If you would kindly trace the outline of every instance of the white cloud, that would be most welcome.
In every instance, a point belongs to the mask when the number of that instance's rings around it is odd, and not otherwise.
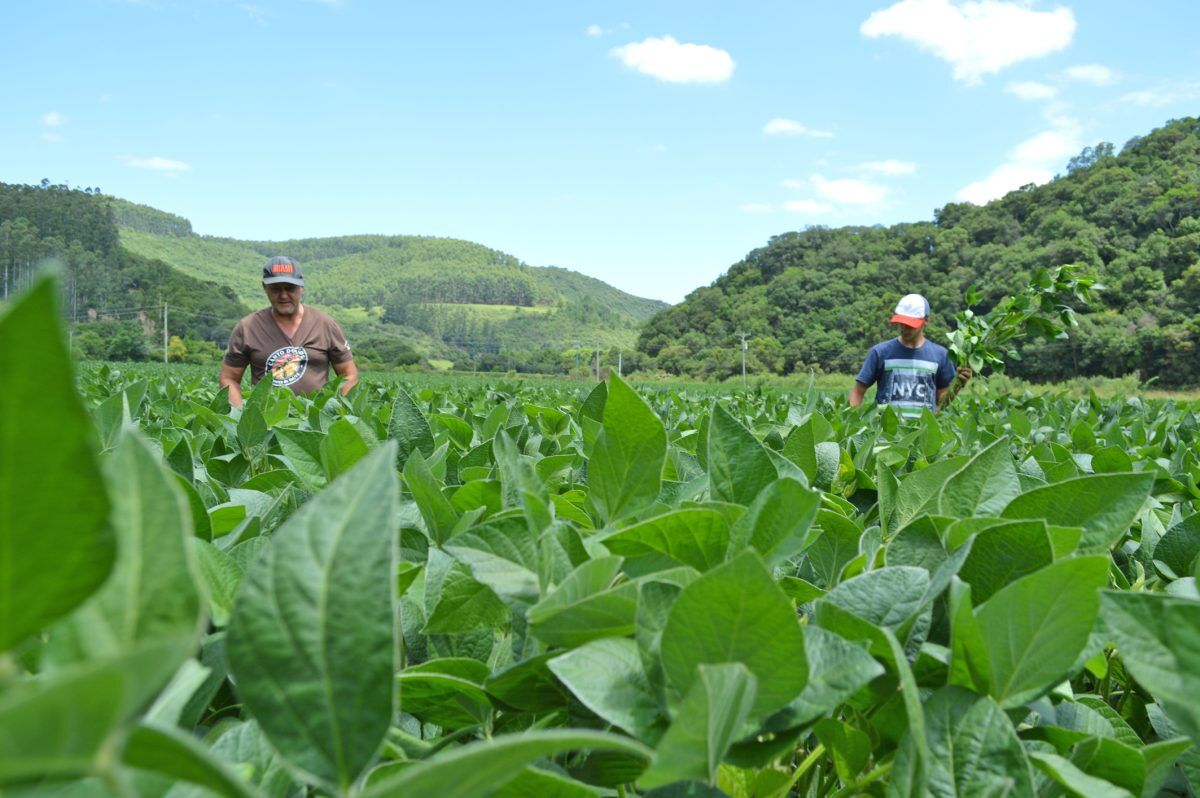
[[[47,142],[56,143],[63,141],[63,135],[53,132],[44,132],[41,136],[42,139]]]
[[[797,121],[784,118],[774,118],[764,125],[763,131],[766,135],[777,136],[805,136],[817,138],[833,138],[833,133],[828,131],[812,129]]]
[[[1018,82],[1010,82],[1005,86],[1004,91],[1026,101],[1050,100],[1057,96],[1059,89],[1046,84],[1034,81],[1022,81]]]
[[[818,174],[814,174],[811,179],[812,183],[818,194],[824,199],[841,204],[860,205],[875,205],[883,202],[888,193],[888,188],[867,181],[855,179],[843,179],[829,180]]]
[[[773,212],[774,208],[770,205],[762,203],[746,203],[740,206],[740,210],[745,213],[754,214],[768,214]]]
[[[1161,107],[1182,102],[1192,101],[1200,97],[1200,83],[1185,83],[1181,84],[1175,84],[1170,88],[1158,88],[1148,89],[1132,92],[1122,96],[1118,102],[1147,107]]]
[[[809,199],[787,201],[784,205],[785,210],[795,213],[808,214],[822,214],[831,212],[834,206]]]
[[[658,153],[667,152],[669,148],[665,145],[660,143],[653,145],[652,150]]]
[[[44,114],[41,120],[44,125],[52,127],[61,126],[67,122],[67,117],[60,113],[55,111]]]
[[[795,190],[803,188],[806,184],[804,180],[792,178],[780,180],[779,185],[783,188],[791,190]]]
[[[958,192],[957,198],[979,205],[1003,196],[1009,192],[1028,184],[1041,184],[1049,181],[1068,159],[1077,154],[1082,148],[1080,127],[1077,121],[1068,117],[1059,117],[1052,120],[1053,128],[1042,132],[1020,143],[1010,152],[1008,160],[983,179],[972,182]]]
[[[860,170],[875,172],[881,174],[893,176],[905,175],[915,173],[918,167],[916,163],[908,161],[902,161],[894,159],[888,159],[881,161],[873,161],[861,163],[856,168]]]
[[[1116,79],[1115,73],[1107,67],[1096,64],[1089,65],[1079,65],[1068,68],[1065,73],[1071,80],[1088,83],[1098,86],[1104,86],[1112,84]]]
[[[913,43],[952,65],[954,78],[969,83],[978,83],[982,77],[1024,60],[1043,56],[1063,49],[1071,43],[1077,25],[1072,11],[1062,7],[1049,11],[1035,11],[1027,3],[998,0],[970,0],[957,4],[947,0],[901,0],[887,8],[873,13],[860,25],[860,33],[869,38],[896,36]]]
[[[610,29],[605,29],[596,24],[593,24],[588,26],[585,32],[587,36],[594,37],[598,37],[610,32]]]
[[[728,52],[706,45],[679,42],[670,35],[659,38],[651,37],[639,42],[631,43],[611,49],[610,55],[618,59],[627,67],[665,82],[678,83],[719,83],[729,80],[736,64]]]
[[[164,158],[160,156],[155,156],[148,158],[144,158],[129,156],[123,156],[121,160],[128,166],[143,169],[160,172],[166,174],[175,174],[185,171],[190,171],[192,167],[185,162]]]

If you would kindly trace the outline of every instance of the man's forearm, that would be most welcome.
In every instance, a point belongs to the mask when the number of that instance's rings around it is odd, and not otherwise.
[[[228,378],[222,378],[219,383],[219,388],[228,388],[228,396],[231,406],[239,408],[243,407],[244,401],[240,387],[240,381],[235,382]]]

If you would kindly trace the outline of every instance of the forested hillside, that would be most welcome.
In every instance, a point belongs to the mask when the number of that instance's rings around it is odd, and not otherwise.
[[[757,371],[788,373],[811,369],[856,372],[868,346],[891,335],[888,323],[895,301],[906,292],[924,292],[934,308],[929,336],[936,340],[944,334],[970,285],[980,288],[982,311],[1022,285],[1035,268],[1077,261],[1095,267],[1107,289],[1067,342],[1028,344],[1013,373],[1044,381],[1079,375],[1122,375],[1136,372],[1167,385],[1197,384],[1200,374],[1200,120],[1186,117],[1131,141],[1117,153],[1110,143],[1087,149],[1069,163],[1065,174],[1042,186],[1026,186],[984,206],[953,202],[936,211],[934,221],[881,227],[812,228],[776,236],[764,247],[754,250],[711,285],[693,291],[684,302],[657,315],[645,325],[637,347],[659,367],[673,373],[724,377],[741,365],[736,332],[750,333],[751,366]]]
[[[169,306],[170,333],[180,339],[178,350],[189,340],[196,350],[201,342],[223,343],[233,322],[246,312],[231,289],[181,273],[161,261],[135,254],[120,246],[113,208],[95,189],[79,190],[45,182],[40,186],[0,184],[0,298],[6,299],[31,283],[36,271],[49,261],[62,270],[63,303],[66,315],[81,324],[76,346],[90,356],[136,359],[150,356],[150,340],[161,340],[162,306]],[[161,345],[154,356],[161,356]]]

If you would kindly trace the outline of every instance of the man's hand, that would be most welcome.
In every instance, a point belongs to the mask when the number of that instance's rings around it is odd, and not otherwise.
[[[968,382],[973,376],[973,370],[967,366],[959,366],[956,371],[958,379],[963,383]]]

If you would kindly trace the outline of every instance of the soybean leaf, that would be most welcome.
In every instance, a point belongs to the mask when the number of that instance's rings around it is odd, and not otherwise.
[[[4,347],[4,386],[0,393],[0,540],[0,651],[4,651],[76,608],[103,583],[114,565],[116,538],[108,523],[109,503],[95,455],[95,435],[77,393],[58,315],[55,283],[47,278],[40,280],[0,318],[0,338]]]
[[[409,456],[413,451],[418,451],[427,457],[433,453],[435,446],[433,436],[427,419],[408,393],[401,387],[397,387],[397,394],[392,406],[388,432],[388,438],[396,441],[396,469],[403,470]]]
[[[1167,566],[1176,577],[1185,577],[1193,572],[1193,567],[1197,562],[1197,557],[1200,553],[1200,513],[1196,513],[1171,526],[1155,546],[1153,550],[1153,557]]]
[[[678,781],[693,779],[715,784],[718,768],[749,715],[755,699],[756,679],[741,663],[731,663],[698,666],[695,678],[676,717],[658,745],[650,766],[638,781],[639,786],[650,789]]]
[[[745,513],[734,526],[731,536],[731,553],[737,554],[745,544],[757,549],[768,565],[781,564],[802,550],[806,536],[820,508],[820,494],[789,478],[781,478],[771,483],[759,493]]]
[[[1007,585],[976,610],[975,615],[987,654],[992,678],[991,693],[1004,708],[1014,708],[1045,693],[1068,676],[1080,653],[1084,650],[1099,612],[1100,590],[1107,583],[1108,557],[1092,556],[1059,561]]]
[[[627,635],[634,631],[637,605],[637,583],[626,582],[613,586],[613,582],[619,571],[622,560],[618,557],[605,557],[587,561],[570,573],[562,583],[544,599],[529,610],[527,616],[534,635],[549,645],[578,645],[602,637]]]
[[[340,418],[330,425],[321,441],[320,448],[321,458],[327,480],[331,481],[347,471],[367,454],[368,448],[360,433],[348,419]]]
[[[643,669],[639,656],[637,643],[630,639],[613,637],[593,641],[548,661],[549,668],[576,697],[595,714],[639,739],[652,744],[661,737],[665,725],[659,715],[658,701]]]
[[[1007,439],[1001,438],[971,458],[964,467],[948,479],[943,486],[938,499],[938,513],[953,517],[996,516],[1014,499],[1020,494],[1020,486]]]
[[[958,576],[971,585],[973,599],[980,604],[987,601],[997,590],[1016,579],[1034,572],[1051,563],[1054,558],[1045,523],[1039,520],[1002,523],[979,532],[975,537],[969,554]]]
[[[547,730],[501,736],[489,741],[479,741],[445,751],[405,769],[393,777],[382,780],[366,790],[362,798],[411,798],[415,796],[453,795],[457,798],[484,798],[516,777],[531,763],[563,752],[582,749],[619,752],[647,762],[653,752],[641,744],[624,736],[578,729]]]
[[[808,679],[803,634],[790,603],[754,551],[747,551],[727,563],[708,572],[684,588],[672,606],[661,638],[661,655],[665,673],[677,691],[686,695],[697,677],[697,665],[740,662],[757,678],[758,688],[751,715],[756,719],[761,719],[783,707],[802,691]]]
[[[326,781],[345,787],[354,781],[373,756],[391,721],[393,698],[393,614],[399,484],[394,471],[395,445],[381,446],[301,508],[276,531],[271,544],[248,570],[233,610],[227,644],[230,665],[242,699],[277,749],[294,765]]]
[[[1070,761],[1058,755],[1034,751],[1029,753],[1029,758],[1037,768],[1048,775],[1069,794],[1081,798],[1133,798],[1131,793],[1102,779],[1090,776]]]
[[[1123,591],[1103,591],[1102,598],[1104,627],[1116,641],[1122,661],[1133,676],[1168,712],[1178,728],[1200,745],[1200,709],[1195,698],[1200,694],[1200,602],[1161,595]]]
[[[405,480],[409,491],[413,496],[434,542],[442,544],[448,541],[457,524],[459,516],[448,498],[442,493],[441,486],[428,467],[423,456],[418,452],[413,452],[408,458],[404,468]]]
[[[121,756],[125,764],[145,770],[163,774],[175,780],[197,784],[228,798],[253,798],[259,794],[193,736],[168,726],[142,724],[133,731]]]
[[[777,478],[777,470],[763,446],[746,428],[729,414],[720,404],[714,403],[708,430],[707,449],[707,464],[713,500],[749,506],[762,490]]]
[[[859,729],[832,718],[827,718],[818,722],[814,728],[814,732],[834,760],[835,770],[844,783],[850,783],[866,766],[870,758],[872,747],[870,737]]]
[[[668,567],[675,565],[688,565],[700,571],[705,571],[722,562],[729,546],[730,535],[728,522],[720,512],[706,508],[684,508],[651,518],[621,530],[602,539],[605,547],[614,554],[629,558],[651,555],[660,555],[668,559]]]
[[[492,710],[492,705],[481,683],[489,673],[486,664],[470,659],[449,657],[435,659],[406,669],[397,675],[400,709],[424,721],[449,729],[457,729],[485,722]]]
[[[425,575],[425,633],[453,634],[492,628],[504,622],[508,616],[508,610],[492,590],[475,579],[467,568],[453,558],[437,549],[430,549]],[[413,462],[419,455],[413,454],[408,463]]]
[[[991,698],[982,697],[960,687],[948,686],[933,694],[925,703],[926,732],[930,753],[928,790],[934,796],[973,798],[977,796],[1034,795],[1031,767],[1009,718]]]
[[[1097,474],[1073,478],[1035,489],[1018,496],[1003,509],[1002,517],[1017,519],[1043,519],[1049,524],[1084,528],[1083,546],[1086,551],[1106,550],[1119,542],[1136,517],[1154,484],[1154,475],[1150,473],[1127,473],[1123,474]]]
[[[896,528],[901,528],[923,513],[931,513],[935,511],[938,498],[945,483],[969,461],[966,457],[956,457],[938,461],[919,471],[912,473],[900,480],[896,495],[893,523]]]
[[[777,731],[806,724],[839,706],[872,680],[884,673],[884,667],[868,654],[865,647],[850,642],[836,634],[816,626],[810,626],[805,629],[804,640],[809,676],[803,691],[781,711],[769,719],[767,728]]]
[[[640,512],[654,502],[660,491],[662,469],[666,454],[666,435],[662,422],[646,402],[617,376],[613,374],[604,408],[603,427],[592,448],[588,464],[589,496],[601,517],[608,523]]]

